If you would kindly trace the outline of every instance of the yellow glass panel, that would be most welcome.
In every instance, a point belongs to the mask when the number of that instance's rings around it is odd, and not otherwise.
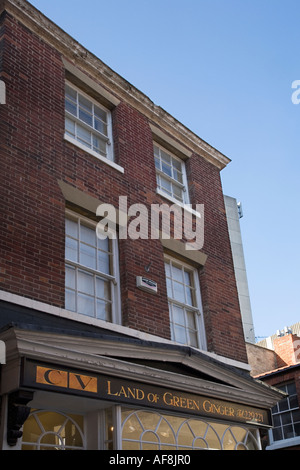
[[[140,436],[143,431],[143,429],[140,424],[136,416],[134,414],[132,417],[128,418],[124,426],[123,433],[123,439],[128,439],[139,440]]]
[[[34,414],[27,419],[23,428],[23,441],[26,442],[33,442],[31,443],[37,442],[38,439],[42,431],[36,420]]]
[[[169,423],[164,419],[162,419],[160,424],[157,430],[157,433],[159,437],[161,442],[167,444],[175,444],[175,438],[174,433]]]
[[[38,417],[45,431],[51,431],[58,432],[62,426],[63,426],[67,419],[67,417],[61,414],[53,412],[49,412],[45,411],[46,412],[40,412],[38,413]]]
[[[41,440],[41,445],[44,444],[50,445],[53,446],[59,446],[63,444],[62,440],[55,434],[53,433],[48,433],[44,435]]]
[[[154,432],[150,431],[143,433],[142,439],[143,443],[154,443],[154,444],[158,443],[159,440],[157,436]]]
[[[83,443],[82,436],[80,432],[83,428],[83,416],[79,415],[72,415],[66,416],[60,413],[44,411],[37,412],[30,416],[26,421],[23,428],[23,443],[37,443],[41,438],[41,448],[46,449],[48,445],[49,447],[56,448],[62,446],[83,447]]]
[[[197,438],[194,442],[194,448],[195,450],[199,450],[208,449],[209,448],[206,441],[202,438]]]
[[[161,418],[159,414],[150,412],[140,412],[139,411],[138,416],[142,423],[144,429],[147,430],[155,430]]]
[[[180,428],[178,436],[178,444],[181,446],[192,446],[192,441],[193,443],[194,436],[190,428],[187,423],[184,423]]]
[[[64,429],[62,431],[61,435],[64,439],[66,447],[67,446],[76,446],[80,447],[83,445],[81,435],[75,424],[71,421],[69,420],[66,425]]]

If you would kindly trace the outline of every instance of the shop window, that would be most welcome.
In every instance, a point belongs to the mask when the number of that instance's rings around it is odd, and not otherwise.
[[[92,153],[99,158],[113,160],[112,137],[111,115],[109,110],[108,110],[88,95],[78,89],[70,83],[66,83],[65,90],[65,134],[66,138],[75,144]]]
[[[85,450],[85,441],[83,431],[83,416],[79,415],[67,415],[62,413],[40,410],[38,411],[33,411],[25,423],[23,429],[22,450]]]
[[[175,202],[185,204],[189,203],[185,165],[184,161],[169,152],[157,144],[154,144],[154,154],[157,182],[157,189],[159,193]]]
[[[65,231],[66,238],[65,247],[65,256],[66,260],[65,271],[65,308],[72,311],[91,317],[109,322],[113,322],[117,323],[119,321],[118,310],[118,288],[117,275],[118,271],[117,262],[117,245],[116,240],[108,237],[101,239],[97,236],[96,227],[96,223],[72,213],[68,212],[66,220]]]
[[[204,333],[203,318],[201,312],[202,311],[199,281],[197,271],[191,267],[176,260],[169,258],[165,260],[165,268],[169,305],[171,332],[171,336],[173,340],[179,343],[189,345],[198,348],[204,349]]]
[[[295,383],[291,383],[275,387],[282,390],[288,394],[288,396],[277,403],[272,409],[272,413],[274,426],[271,432],[271,441],[278,441],[295,437],[300,436],[300,412],[296,388]]]
[[[187,419],[183,417],[175,416],[140,410],[136,411],[122,409],[122,449],[125,450],[238,450],[254,450],[259,448],[259,437],[255,430],[242,426],[225,424],[207,421],[202,419],[192,418]]]

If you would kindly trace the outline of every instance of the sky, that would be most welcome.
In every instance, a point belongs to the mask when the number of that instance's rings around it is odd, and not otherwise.
[[[244,216],[240,221],[247,272],[255,335],[258,341],[300,321],[299,242],[300,108],[298,90],[292,88],[293,82],[300,80],[300,0],[180,0],[41,0],[31,0],[33,5],[111,68],[204,140],[231,159],[231,163],[221,172],[224,193],[235,198],[242,203]]]

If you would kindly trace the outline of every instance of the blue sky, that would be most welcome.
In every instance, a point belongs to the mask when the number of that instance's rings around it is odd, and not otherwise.
[[[241,224],[255,332],[257,339],[274,334],[277,330],[300,321],[299,246],[300,105],[292,104],[292,82],[300,79],[299,45],[300,41],[300,0],[176,0],[111,0],[107,1],[87,0],[34,0],[30,2],[109,66],[207,142],[229,157],[232,161],[222,173],[223,192],[242,201],[244,214]]]

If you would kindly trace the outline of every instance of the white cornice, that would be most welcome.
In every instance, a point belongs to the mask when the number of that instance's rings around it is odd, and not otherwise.
[[[68,60],[74,65],[88,74],[98,83],[107,88],[108,92],[113,94],[118,99],[127,102],[148,117],[148,119],[178,140],[190,150],[200,155],[213,164],[220,170],[224,168],[231,160],[213,147],[208,144],[159,106],[154,104],[147,96],[114,71],[54,23],[46,17],[38,10],[25,0],[0,0],[0,14],[4,10],[11,14],[27,27],[34,32],[60,52],[64,58]]]

